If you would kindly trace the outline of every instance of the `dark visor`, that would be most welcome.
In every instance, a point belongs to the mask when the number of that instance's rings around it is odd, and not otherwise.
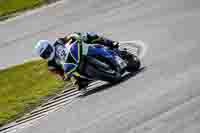
[[[53,48],[52,47],[48,45],[47,47],[41,55],[41,57],[45,59],[49,58],[52,52],[53,52]]]

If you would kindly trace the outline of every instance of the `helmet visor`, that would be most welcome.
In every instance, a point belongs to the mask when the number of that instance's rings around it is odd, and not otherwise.
[[[42,58],[47,59],[48,59],[53,51],[53,49],[49,44],[46,49],[45,49],[41,55]]]

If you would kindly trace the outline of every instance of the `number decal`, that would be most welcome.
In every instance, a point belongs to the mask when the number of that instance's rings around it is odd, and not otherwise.
[[[57,50],[57,53],[60,58],[60,59],[65,60],[67,55],[68,55],[68,50],[67,49],[63,47],[59,47]]]
[[[66,55],[65,50],[62,50],[60,55],[63,57],[64,56],[65,58]]]

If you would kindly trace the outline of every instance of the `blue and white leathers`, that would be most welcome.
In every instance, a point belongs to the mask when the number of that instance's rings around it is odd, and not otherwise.
[[[78,65],[80,62],[80,58],[81,54],[80,56],[81,52],[80,45],[76,40],[75,42],[71,43],[68,49],[69,51],[68,59],[69,57],[70,56],[72,57],[73,58],[73,62],[70,62],[70,63],[66,61],[63,65],[64,72],[67,74],[70,74],[75,71],[78,66]]]

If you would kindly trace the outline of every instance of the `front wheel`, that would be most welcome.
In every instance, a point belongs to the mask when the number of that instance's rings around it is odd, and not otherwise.
[[[141,65],[141,63],[138,57],[132,54],[127,60],[128,64],[127,62],[127,66],[126,70],[130,72],[134,72],[138,70],[139,70],[139,69]]]

